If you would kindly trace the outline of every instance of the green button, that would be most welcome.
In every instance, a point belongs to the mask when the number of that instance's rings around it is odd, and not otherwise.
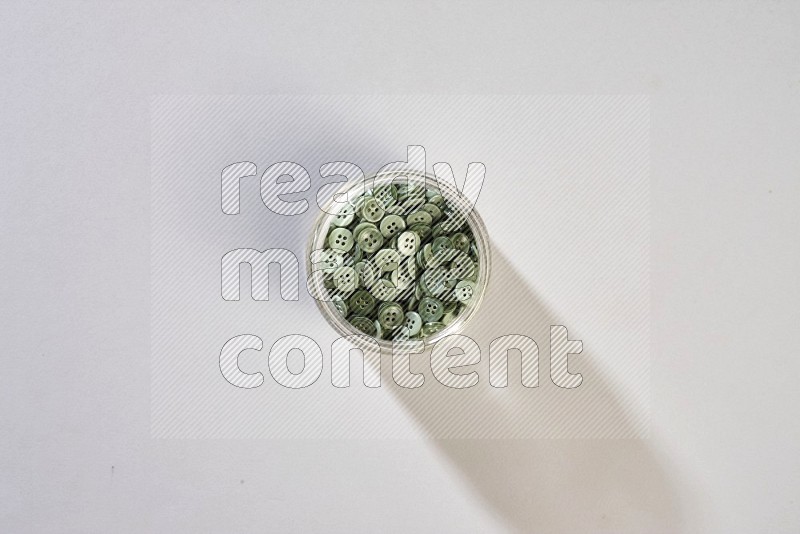
[[[463,233],[459,233],[452,234],[451,239],[452,243],[455,248],[463,252],[468,253],[471,245],[471,240]]]
[[[412,213],[407,217],[406,222],[410,225],[419,224],[430,225],[433,219],[429,213],[425,211],[417,211]]]
[[[454,248],[453,244],[449,237],[441,236],[434,239],[432,243],[432,252],[435,254],[442,250],[448,250]]]
[[[441,322],[446,325],[448,325],[457,317],[462,306],[460,302],[456,300],[451,301],[446,303],[443,316],[440,321]]]
[[[383,327],[390,330],[400,325],[404,320],[404,311],[402,307],[395,302],[388,302],[382,305],[378,313],[378,321]]]
[[[415,256],[417,265],[423,270],[426,266],[426,262],[424,256],[423,250],[418,250],[418,251]]]
[[[427,267],[433,257],[432,246],[431,242],[424,245],[422,250],[423,256],[424,266]]]
[[[444,286],[448,289],[452,289],[457,286],[456,285],[458,282],[458,278],[453,277],[453,271],[447,271],[447,276],[444,281]]]
[[[385,238],[389,238],[400,232],[406,228],[406,222],[398,215],[388,215],[380,222],[380,231]]]
[[[410,311],[405,314],[405,318],[404,325],[405,333],[408,337],[412,337],[417,335],[421,330],[423,323],[423,321],[419,313],[412,311]]]
[[[425,199],[424,195],[410,195],[403,201],[401,205],[406,213],[410,213],[419,210],[424,203],[425,203]]]
[[[405,302],[405,308],[411,310],[416,310],[418,305],[418,300],[415,295],[413,289],[415,287],[411,286],[403,293],[408,295],[407,299]]]
[[[377,229],[369,228],[365,228],[359,233],[358,240],[358,245],[365,253],[374,253],[380,249],[384,242],[384,237]]]
[[[436,205],[432,203],[427,203],[422,206],[422,210],[430,214],[433,220],[438,220],[442,216],[442,212],[440,208]]]
[[[340,314],[345,318],[348,314],[348,307],[346,303],[341,296],[336,295],[331,298],[331,302]]]
[[[447,326],[441,322],[430,322],[423,325],[421,333],[422,333],[423,337],[428,337],[434,335],[442,330]]]
[[[397,248],[400,253],[405,256],[413,256],[417,251],[420,241],[420,237],[414,232],[407,231],[400,234],[397,239]]]
[[[328,240],[329,245],[332,249],[339,250],[346,252],[350,251],[353,248],[354,242],[352,234],[350,230],[343,228],[337,228],[332,230]]]
[[[461,213],[455,213],[440,223],[443,231],[449,233],[455,232],[462,229],[464,227],[466,220],[465,215]]]
[[[451,277],[461,280],[465,279],[469,279],[475,274],[475,263],[464,253],[458,250],[458,254],[451,260],[449,272]]]
[[[372,321],[366,317],[362,316],[355,316],[350,318],[350,323],[359,330],[370,336],[375,336],[377,332],[376,328]]]
[[[332,272],[329,273],[325,274],[324,273],[323,281],[323,285],[325,288],[330,290],[335,289],[335,285]]]
[[[415,299],[418,301],[423,297],[424,293],[422,289],[422,280],[420,279],[417,283],[414,294]]]
[[[361,217],[363,205],[369,197],[367,196],[360,196],[354,201],[352,201],[355,211],[356,217]]]
[[[455,286],[454,293],[457,300],[461,302],[466,302],[470,300],[473,296],[475,291],[475,283],[467,280],[462,280]]]
[[[425,323],[434,322],[438,321],[442,316],[444,312],[444,305],[440,300],[429,296],[425,296],[420,301],[417,311]]]
[[[353,206],[348,204],[340,210],[336,216],[334,216],[330,223],[338,227],[343,227],[349,225],[353,220],[355,216],[355,210]]]
[[[477,262],[479,258],[479,256],[477,248],[475,244],[474,243],[470,246],[470,250],[469,254],[473,261]]]
[[[362,210],[362,215],[365,220],[373,223],[379,221],[384,215],[385,209],[381,202],[374,198],[368,198],[364,203]]]
[[[363,257],[363,251],[359,245],[357,243],[357,239],[353,249],[352,263],[356,263],[361,261]]]
[[[445,205],[445,201],[444,197],[440,194],[435,194],[429,198],[429,203],[441,208]]]
[[[438,297],[446,293],[448,288],[447,283],[449,279],[448,274],[448,270],[443,266],[439,266],[437,267],[427,269],[420,280],[423,291],[426,295]]]
[[[376,299],[368,292],[364,290],[357,290],[350,298],[348,302],[350,310],[354,315],[367,315],[376,307]]]
[[[479,271],[479,265],[477,262],[473,262],[473,269],[472,274],[469,274],[463,277],[464,280],[468,280],[473,282],[477,282]]]
[[[355,239],[358,240],[360,234],[363,229],[367,228],[371,228],[378,231],[378,227],[373,223],[364,221],[365,222],[361,222],[355,226],[352,232]]]

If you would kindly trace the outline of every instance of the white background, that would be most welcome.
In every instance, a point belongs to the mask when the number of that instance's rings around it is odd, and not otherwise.
[[[649,150],[650,110],[646,96],[388,96],[330,96],[166,97],[154,99],[151,220],[152,432],[158,438],[414,438],[639,438],[647,436],[649,404],[650,245]],[[478,386],[460,391],[447,390],[432,377],[429,353],[411,356],[410,370],[427,375],[421,390],[404,390],[394,384],[390,354],[384,355],[381,390],[364,388],[362,363],[354,357],[350,371],[352,387],[342,390],[331,385],[330,350],[337,333],[328,325],[306,289],[306,249],[314,223],[321,213],[315,198],[328,199],[337,188],[324,187],[318,168],[327,161],[351,160],[371,175],[389,163],[407,159],[407,144],[423,143],[428,172],[440,161],[448,162],[462,184],[470,161],[480,160],[487,172],[475,206],[485,224],[491,249],[489,286],[474,319],[461,331],[481,347],[480,363],[469,368],[479,376]],[[240,301],[224,301],[220,294],[220,260],[227,251],[245,247],[260,250],[284,248],[300,259],[302,287],[297,301],[282,301],[274,284],[268,302],[250,298],[250,268],[242,269]],[[273,343],[285,335],[308,335],[322,348],[324,373],[302,391],[278,386],[266,364]],[[285,160],[298,162],[309,171],[310,190],[287,198],[306,200],[309,206],[305,213],[284,217],[266,208],[259,192],[259,178],[273,162]],[[509,358],[509,388],[499,391],[489,385],[489,343],[504,335],[526,335],[539,346],[539,386],[534,391],[523,387],[518,356]],[[232,387],[220,374],[220,351],[225,341],[242,334],[259,335],[264,349],[242,352],[238,363],[245,372],[265,374],[267,382],[255,390]],[[571,338],[583,341],[582,352],[570,360],[569,370],[586,376],[578,389],[560,388],[550,378],[550,325],[565,325]],[[240,160],[252,160],[258,169],[254,176],[240,180],[240,213],[228,216],[220,208],[220,170]]]
[[[800,7],[795,3],[474,3],[352,3],[327,7],[303,2],[265,4],[4,2],[2,6],[2,97],[0,143],[4,168],[0,238],[6,256],[0,274],[3,362],[0,392],[0,526],[4,532],[491,531],[636,531],[793,532],[800,524],[798,395],[794,381],[800,368],[792,342],[798,319],[798,194],[800,190],[800,88],[798,26]],[[158,93],[223,94],[300,93],[651,94],[652,288],[651,438],[645,441],[157,441],[149,438],[149,95]]]

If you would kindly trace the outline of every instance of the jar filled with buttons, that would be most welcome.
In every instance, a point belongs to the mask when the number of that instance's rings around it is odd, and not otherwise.
[[[363,183],[348,183],[329,199],[311,232],[306,262],[309,288],[325,318],[343,336],[366,334],[375,339],[381,347],[391,349],[393,342],[408,340],[422,340],[427,347],[449,334],[464,333],[464,327],[477,311],[487,288],[491,268],[489,240],[486,228],[475,208],[461,194],[432,176],[411,171],[382,172]]]

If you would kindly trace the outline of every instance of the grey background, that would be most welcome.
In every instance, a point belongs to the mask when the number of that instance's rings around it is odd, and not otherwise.
[[[483,531],[796,531],[798,527],[798,365],[791,339],[798,320],[798,200],[800,83],[797,26],[800,8],[796,2],[679,3],[370,3],[324,4],[3,2],[1,148],[3,159],[1,242],[6,253],[0,278],[3,355],[0,421],[0,527],[6,532]],[[652,296],[651,439],[620,441],[158,441],[149,439],[149,95],[160,93],[649,93],[652,107]]]

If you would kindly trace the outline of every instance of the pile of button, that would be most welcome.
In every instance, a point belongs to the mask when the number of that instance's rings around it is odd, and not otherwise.
[[[312,252],[312,271],[317,271],[336,310],[357,329],[378,339],[400,340],[425,338],[442,330],[460,315],[474,301],[478,274],[478,251],[465,213],[434,189],[410,181],[402,184],[383,184],[369,190],[346,205],[332,218],[323,249]]]

